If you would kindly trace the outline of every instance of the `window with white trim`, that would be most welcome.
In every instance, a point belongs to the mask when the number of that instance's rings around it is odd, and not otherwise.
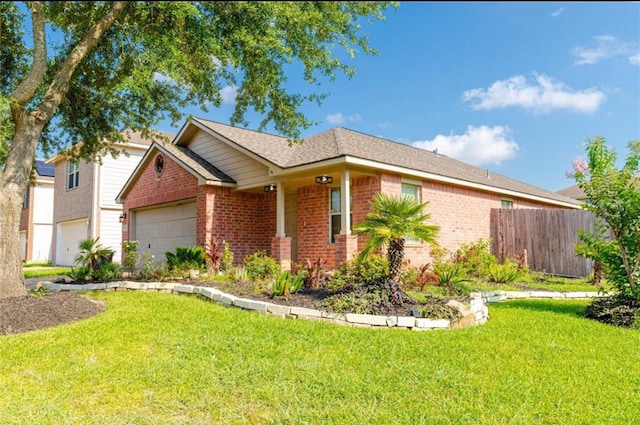
[[[79,161],[67,161],[67,189],[71,189],[77,187],[79,183]]]
[[[512,209],[513,207],[513,200],[503,199],[501,201],[501,208],[504,209]]]
[[[402,195],[410,196],[414,199],[419,203],[421,202],[420,195],[420,186],[415,184],[407,183],[401,183],[401,189]],[[405,242],[407,243],[416,244],[420,242],[417,239],[413,238],[405,237]]]
[[[335,235],[340,234],[341,230],[342,211],[341,200],[341,188],[338,186],[330,188],[330,218],[329,223],[330,233],[329,237],[330,243],[335,243]],[[352,206],[352,199],[350,196],[350,203]],[[352,219],[351,221],[351,227],[352,225]]]

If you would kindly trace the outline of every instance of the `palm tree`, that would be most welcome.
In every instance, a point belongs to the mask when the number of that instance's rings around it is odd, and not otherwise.
[[[411,239],[437,246],[436,238],[440,229],[439,226],[425,224],[430,219],[430,215],[423,212],[428,202],[420,204],[415,198],[407,195],[397,196],[376,192],[371,203],[371,211],[361,224],[354,226],[355,234],[369,236],[357,258],[361,260],[381,248],[387,246],[387,256],[389,264],[389,278],[394,281],[398,278],[404,255],[405,238]]]
[[[103,263],[111,262],[114,252],[112,249],[103,247],[99,242],[99,236],[94,239],[90,238],[79,242],[80,253],[76,257],[75,262],[87,268],[88,273],[92,274],[98,270]]]

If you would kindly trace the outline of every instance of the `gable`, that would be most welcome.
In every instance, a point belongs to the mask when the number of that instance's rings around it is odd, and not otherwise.
[[[199,128],[186,143],[181,143],[181,145],[186,146],[192,151],[233,179],[238,185],[238,187],[248,187],[260,185],[269,177],[269,167],[265,164],[257,160],[208,133]]]

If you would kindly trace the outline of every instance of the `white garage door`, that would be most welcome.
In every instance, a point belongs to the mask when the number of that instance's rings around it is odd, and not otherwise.
[[[88,239],[87,219],[82,219],[82,220],[64,223],[60,223],[57,225],[56,256],[55,261],[57,265],[69,266],[73,266],[77,265],[74,261],[80,250],[79,245],[80,241]]]
[[[175,251],[178,246],[194,246],[196,242],[196,202],[185,204],[151,209],[147,210],[135,211],[134,220],[132,224],[132,240],[138,240],[138,253],[147,251],[155,257],[156,263],[166,261],[165,252],[170,251]]]

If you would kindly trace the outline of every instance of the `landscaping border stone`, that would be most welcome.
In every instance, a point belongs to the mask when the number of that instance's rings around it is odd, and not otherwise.
[[[140,282],[122,281],[103,284],[65,284],[49,282],[42,282],[43,286],[50,291],[128,291],[135,290],[165,292],[194,295],[225,306],[239,308],[264,314],[276,315],[284,318],[326,321],[345,326],[371,328],[391,328],[408,329],[418,331],[444,329],[454,329],[485,324],[489,318],[488,304],[513,299],[537,298],[552,299],[576,299],[604,297],[610,294],[582,292],[572,292],[568,293],[544,291],[514,292],[504,291],[495,291],[472,293],[469,306],[463,306],[463,317],[456,322],[444,319],[436,320],[424,318],[397,316],[382,316],[350,313],[344,314],[328,312],[307,308],[286,306],[233,296],[214,288],[163,282]]]

